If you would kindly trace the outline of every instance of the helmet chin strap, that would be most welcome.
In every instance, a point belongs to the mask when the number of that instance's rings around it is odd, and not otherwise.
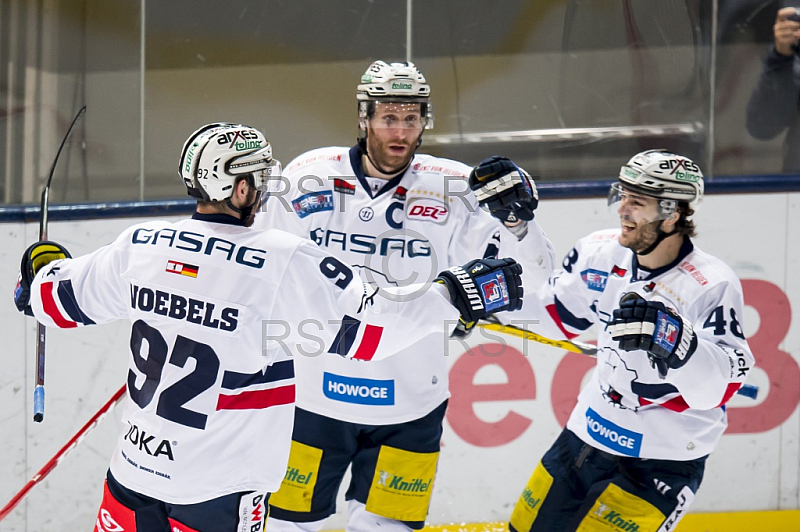
[[[242,221],[246,220],[251,214],[253,209],[259,201],[261,197],[261,191],[257,191],[254,201],[250,205],[240,208],[238,208],[233,205],[230,197],[225,200],[226,205],[232,210],[237,213]]]
[[[637,251],[636,254],[642,256],[648,255],[649,254],[656,249],[656,248],[664,239],[677,233],[677,228],[668,234],[661,230],[664,220],[659,220],[658,225],[656,229],[657,235],[653,243],[642,251]]]

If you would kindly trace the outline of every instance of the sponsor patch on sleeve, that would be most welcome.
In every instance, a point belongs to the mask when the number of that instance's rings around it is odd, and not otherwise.
[[[301,219],[314,213],[333,210],[333,194],[331,190],[322,190],[322,191],[306,194],[292,201],[292,205],[295,212]]]
[[[594,269],[588,269],[581,272],[581,278],[590,290],[601,292],[603,292],[605,288],[608,277],[608,273]]]

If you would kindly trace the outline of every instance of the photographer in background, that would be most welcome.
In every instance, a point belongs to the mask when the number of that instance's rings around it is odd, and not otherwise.
[[[762,73],[748,103],[746,125],[748,132],[754,137],[761,140],[770,140],[788,128],[783,147],[783,173],[800,173],[800,150],[792,149],[800,146],[800,61],[797,56],[798,44],[800,37],[800,10],[794,7],[786,7],[779,10],[773,27],[774,43],[765,61]]]

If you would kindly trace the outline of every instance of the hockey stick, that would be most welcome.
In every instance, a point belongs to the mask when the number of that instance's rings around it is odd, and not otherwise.
[[[46,328],[41,323],[37,323],[36,350],[36,383],[34,391],[34,421],[38,423],[43,421],[44,415],[44,380],[45,362]],[[46,182],[41,195],[39,222],[39,241],[47,240],[49,196],[50,186],[59,157],[63,148],[71,134],[76,124],[86,111],[85,104],[78,112],[68,129],[61,143],[54,159]]]
[[[505,325],[495,322],[481,322],[476,325],[484,329],[499,332],[527,340],[531,340],[537,342],[566,350],[572,352],[589,356],[596,357],[597,351],[596,346],[577,341],[561,340],[555,340],[547,338],[530,331],[509,325]],[[759,390],[759,386],[747,384],[743,384],[735,393],[756,400]]]
[[[94,429],[122,398],[125,394],[127,386],[123,385],[87,423],[47,462],[4,507],[0,511],[0,522],[4,519],[18,504],[36,484],[43,480],[65,457],[68,453],[74,449],[92,429]]]
[[[509,325],[505,325],[494,322],[481,322],[477,325],[484,329],[511,335],[520,338],[527,340],[532,340],[537,342],[566,350],[572,352],[592,356],[596,356],[597,349],[596,346],[577,341],[561,340],[555,340],[547,338],[530,331]]]

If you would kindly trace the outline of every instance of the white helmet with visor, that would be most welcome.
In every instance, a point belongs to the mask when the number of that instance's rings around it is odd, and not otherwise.
[[[202,201],[224,201],[232,196],[237,178],[252,175],[255,188],[261,191],[266,189],[267,181],[272,177],[279,177],[281,173],[280,163],[272,158],[272,147],[263,134],[254,128],[240,124],[226,123],[213,123],[204,126],[193,133],[184,144],[180,159],[179,174],[190,195]]]
[[[375,103],[419,104],[421,122],[414,126],[426,129],[433,129],[433,113],[430,101],[430,87],[427,83],[425,78],[413,63],[387,63],[379,60],[372,63],[363,75],[360,83],[357,87],[357,97],[360,129],[366,131],[366,121],[374,115]]]
[[[659,199],[660,212],[666,217],[677,211],[679,202],[685,202],[692,211],[696,212],[702,200],[704,189],[703,175],[698,165],[688,158],[663,150],[649,150],[635,155],[621,168],[618,182],[613,184],[609,196],[609,206],[620,200],[626,191]]]

